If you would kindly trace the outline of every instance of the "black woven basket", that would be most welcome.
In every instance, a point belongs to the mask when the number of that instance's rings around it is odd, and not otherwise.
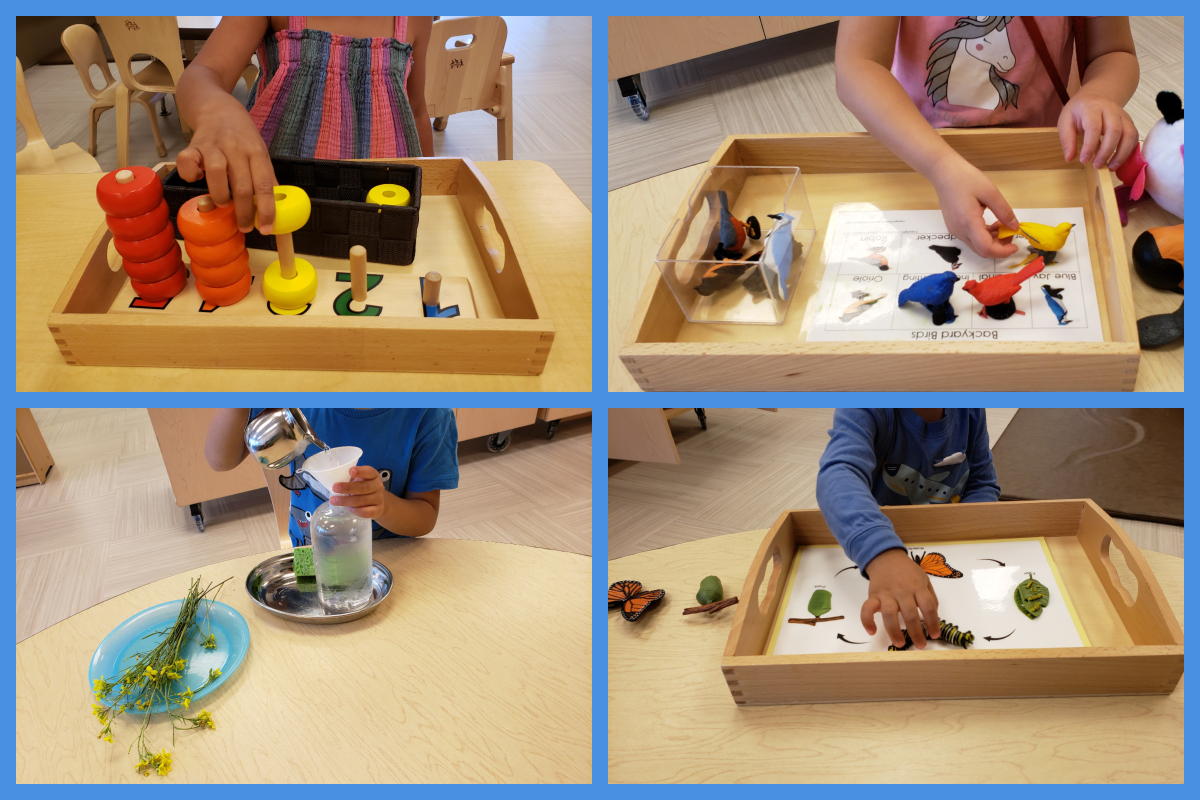
[[[414,165],[278,157],[271,159],[279,185],[293,185],[304,189],[311,199],[312,211],[308,222],[292,235],[295,253],[333,258],[346,259],[352,246],[363,245],[370,262],[409,266],[414,260],[421,199],[421,167]],[[164,195],[168,205],[171,222],[175,224],[178,211],[188,199],[209,193],[204,180],[193,183],[185,182],[174,169],[164,180]],[[379,184],[397,184],[409,190],[412,198],[410,206],[383,206],[363,202],[369,190]],[[275,238],[252,230],[245,238],[249,248],[277,250]],[[181,238],[176,224],[177,238]]]

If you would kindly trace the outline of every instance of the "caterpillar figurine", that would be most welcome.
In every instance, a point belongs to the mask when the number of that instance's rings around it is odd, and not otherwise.
[[[975,638],[972,632],[960,630],[957,626],[943,620],[940,624],[940,636],[939,641],[966,649],[969,644],[973,644]],[[887,651],[905,651],[913,647],[913,641],[908,631],[904,629],[905,643],[901,648],[890,644]]]

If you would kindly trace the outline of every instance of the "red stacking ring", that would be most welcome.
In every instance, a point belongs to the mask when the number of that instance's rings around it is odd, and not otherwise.
[[[109,229],[113,233],[114,237],[129,240],[139,240],[148,238],[159,232],[162,228],[169,225],[169,209],[164,198],[153,210],[140,216],[124,218],[106,214],[106,222]]]
[[[123,267],[131,279],[142,283],[153,283],[167,279],[183,266],[181,249],[177,243],[173,243],[171,250],[165,256],[146,262],[139,262],[128,259],[123,259]]]
[[[134,261],[146,262],[154,260],[168,253],[176,242],[174,228],[168,224],[153,236],[140,240],[127,240],[117,237],[113,239],[116,250],[124,257]]]
[[[96,186],[96,194],[99,205],[107,214],[118,217],[135,217],[152,212],[163,198],[163,188],[161,180],[152,169],[140,166],[134,166],[113,171],[102,177]],[[118,183],[116,179],[117,174],[127,169],[133,173],[133,180],[124,184]]]
[[[220,306],[227,306],[235,304],[248,295],[252,280],[251,272],[247,271],[240,280],[231,285],[223,287],[216,287],[208,286],[197,281],[196,287],[198,292],[205,301]]]
[[[241,280],[244,274],[249,274],[249,258],[248,251],[243,250],[240,256],[228,263],[217,267],[202,266],[193,260],[191,267],[198,284],[203,284],[213,288],[229,286]]]
[[[208,212],[201,212],[198,207],[199,200],[208,195],[192,198],[185,202],[177,214],[176,221],[181,235],[187,241],[206,246],[217,245],[233,237],[239,232],[234,207],[232,203],[224,207],[216,206]]]
[[[202,245],[192,241],[185,240],[186,251],[193,265],[199,265],[215,267],[222,266],[236,259],[245,249],[245,235],[239,231],[235,236],[215,245]]]
[[[153,283],[144,283],[131,279],[131,284],[135,292],[143,299],[152,302],[166,300],[172,298],[182,291],[186,284],[187,271],[181,264],[177,272],[165,280]]]

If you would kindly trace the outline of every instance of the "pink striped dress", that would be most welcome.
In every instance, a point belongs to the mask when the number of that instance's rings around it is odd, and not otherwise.
[[[354,38],[306,28],[306,17],[289,17],[288,29],[266,36],[257,51],[261,74],[251,90],[248,102],[249,114],[260,131],[272,155],[326,159],[421,157],[421,151],[415,121],[407,96],[407,78],[412,69],[412,45],[404,42],[408,17],[396,17],[393,38]]]

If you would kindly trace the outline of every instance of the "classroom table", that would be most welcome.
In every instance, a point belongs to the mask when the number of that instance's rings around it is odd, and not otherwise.
[[[376,540],[373,556],[395,576],[391,594],[372,614],[341,626],[288,623],[258,607],[243,588],[249,570],[276,552],[243,557],[164,579],[105,601],[25,640],[16,646],[16,778],[18,782],[314,783],[319,782],[585,782],[591,779],[591,559],[580,555],[515,545],[444,539]],[[138,776],[126,748],[134,741],[140,719],[117,720],[113,745],[97,740],[98,723],[92,717],[88,666],[97,645],[110,630],[143,608],[186,596],[191,578],[231,579],[217,598],[244,615],[251,635],[247,656],[230,680],[193,704],[190,711],[209,710],[216,729],[179,733],[172,747],[169,723],[155,718],[149,734],[153,746],[173,752],[173,768],[167,778]],[[519,587],[538,586],[541,600]]]
[[[526,272],[535,276],[555,327],[555,339],[542,376],[374,372],[331,372],[296,369],[267,370],[134,367],[83,367],[66,365],[47,327],[47,318],[105,215],[96,203],[94,189],[101,175],[57,175],[17,176],[16,187],[16,386],[18,391],[303,391],[335,389],[341,391],[591,391],[591,213],[548,165],[532,161],[476,162],[480,171],[491,182],[527,255]],[[303,354],[277,352],[265,360],[303,365]],[[421,230],[421,236],[436,235],[436,231]]]
[[[619,358],[620,345],[628,334],[636,305],[655,266],[654,259],[673,218],[706,166],[696,165],[638,182],[610,192],[608,198],[609,229],[608,278],[609,296],[608,329],[610,391],[641,391]],[[1181,340],[1160,348],[1142,350],[1135,391],[1184,391],[1184,348]],[[1130,259],[1131,281],[1137,318],[1176,311],[1183,299],[1182,295],[1150,288],[1138,277]],[[1179,221],[1150,200],[1136,205],[1130,212],[1129,225],[1123,229],[1127,259],[1138,235],[1148,228],[1175,224]],[[804,269],[811,269],[814,261],[810,259]]]
[[[737,707],[719,667],[736,607],[714,613],[684,616],[704,575],[715,574],[723,580],[726,597],[742,595],[742,585],[766,530],[718,536],[610,561],[609,580],[636,579],[647,589],[666,589],[667,598],[636,622],[626,622],[617,610],[609,613],[609,781],[614,783],[709,782],[821,783],[828,782],[920,783],[1071,782],[1182,782],[1184,775],[1184,689],[1182,680],[1170,696],[1138,696],[920,701]],[[1181,625],[1183,621],[1184,559],[1142,550]]]

